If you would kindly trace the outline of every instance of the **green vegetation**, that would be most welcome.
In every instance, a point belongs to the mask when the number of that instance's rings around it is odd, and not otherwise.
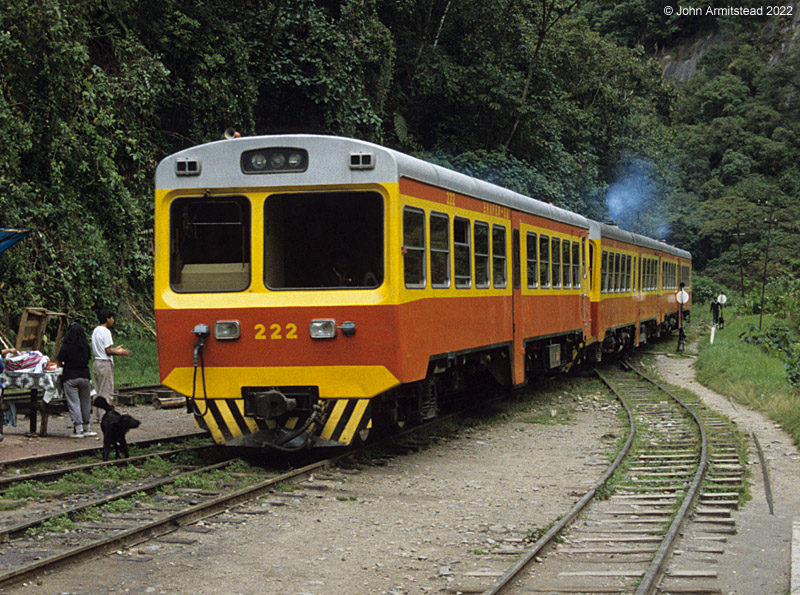
[[[35,233],[0,257],[0,328],[13,339],[22,306],[39,305],[68,313],[91,329],[97,308],[108,306],[120,313],[115,338],[131,347],[136,356],[120,361],[118,382],[149,383],[154,370],[148,349],[136,339],[152,340],[140,318],[152,326],[153,175],[157,163],[168,154],[194,144],[218,139],[229,126],[246,135],[282,132],[312,132],[354,136],[407,151],[598,219],[616,218],[623,227],[669,241],[694,252],[696,270],[744,295],[761,280],[764,253],[769,240],[768,276],[798,279],[800,266],[794,251],[800,234],[800,128],[796,100],[800,86],[800,45],[784,43],[786,34],[775,19],[665,16],[656,1],[492,0],[477,2],[366,0],[233,3],[221,1],[4,0],[0,6],[0,137],[6,150],[0,156],[0,206],[4,226],[33,228]],[[680,57],[695,39],[709,39],[713,39],[689,81],[663,80],[659,60],[665,53]],[[639,202],[610,209],[607,198],[635,194]]]
[[[3,499],[14,500],[19,500],[31,498],[36,498],[40,497],[40,491],[44,486],[39,482],[30,482],[26,481],[12,486],[3,492],[2,497]]]
[[[726,317],[725,329],[716,331],[714,345],[710,344],[708,334],[702,337],[699,344],[699,357],[696,365],[698,381],[715,391],[751,408],[761,411],[791,434],[795,444],[800,445],[800,392],[788,381],[786,364],[783,359],[773,351],[767,350],[759,345],[742,341],[739,336],[747,331],[751,325],[758,326],[758,316],[749,315],[740,317]],[[768,328],[775,322],[771,316],[764,316],[763,327]]]
[[[139,337],[130,325],[124,327],[123,332],[113,331],[114,343],[123,345],[132,351],[131,356],[115,358],[114,374],[115,374],[115,387],[151,385],[159,384],[157,353],[155,338],[148,332]]]
[[[49,533],[63,533],[75,530],[76,526],[72,520],[67,515],[62,515],[46,521],[37,527],[29,528],[25,533],[26,535],[31,536],[43,535]]]

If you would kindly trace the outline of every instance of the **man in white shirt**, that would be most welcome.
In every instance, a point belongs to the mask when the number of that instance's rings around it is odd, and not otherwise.
[[[98,312],[99,325],[93,331],[91,341],[94,358],[93,367],[93,378],[95,390],[98,396],[103,396],[110,404],[115,405],[112,395],[114,390],[113,367],[113,355],[126,356],[132,353],[122,345],[114,346],[110,329],[115,324],[115,314],[110,309],[103,309]]]

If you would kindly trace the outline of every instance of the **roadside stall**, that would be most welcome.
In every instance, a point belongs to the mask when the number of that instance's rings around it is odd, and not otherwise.
[[[4,369],[0,376],[3,390],[0,394],[0,434],[7,419],[15,426],[17,412],[26,411],[30,421],[30,433],[35,434],[39,425],[39,436],[47,435],[48,415],[66,409],[61,379],[61,371],[41,352],[48,324],[52,320],[56,320],[58,325],[51,355],[56,355],[60,347],[62,335],[67,316],[62,313],[50,311],[44,308],[23,308],[15,344],[18,355],[9,354],[5,361]],[[0,254],[30,234],[31,229],[0,229]],[[0,341],[4,349],[11,346],[1,334]],[[37,425],[37,417],[41,418],[41,423]]]

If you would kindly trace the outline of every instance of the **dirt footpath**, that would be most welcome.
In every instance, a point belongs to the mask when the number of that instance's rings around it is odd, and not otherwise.
[[[43,437],[37,434],[29,435],[29,420],[25,416],[18,418],[16,427],[3,426],[4,439],[0,444],[0,463],[39,455],[98,447],[102,447],[102,437],[98,424],[92,424],[92,429],[98,433],[97,437],[71,438],[73,427],[68,413],[63,413],[57,416],[51,415],[48,421],[48,435]],[[193,416],[186,413],[185,407],[176,409],[156,409],[151,406],[140,405],[135,407],[121,406],[116,407],[120,412],[132,415],[142,422],[139,428],[129,431],[128,440],[132,442],[154,438],[192,433],[201,431],[194,425]]]
[[[722,413],[735,422],[749,438],[749,466],[752,500],[732,516],[736,520],[737,535],[730,536],[718,568],[719,586],[725,594],[760,595],[783,595],[789,592],[791,567],[792,521],[800,521],[800,454],[788,434],[760,413],[749,410],[702,386],[694,380],[693,358],[655,356],[653,367],[666,382],[688,389],[700,396],[709,407]],[[764,472],[753,439],[755,433],[764,452],[772,490],[774,514],[770,514],[764,479]]]

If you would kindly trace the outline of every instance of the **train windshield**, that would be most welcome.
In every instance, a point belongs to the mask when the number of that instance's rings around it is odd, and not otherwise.
[[[264,229],[264,273],[266,286],[271,289],[327,289],[376,288],[382,284],[384,276],[384,208],[382,196],[376,192],[357,192],[296,193],[271,195],[266,199]]]
[[[250,235],[251,226],[250,203],[245,197],[224,197],[218,198],[191,197],[177,199],[172,203],[170,212],[170,284],[174,291],[187,293],[243,291],[250,285]]]

